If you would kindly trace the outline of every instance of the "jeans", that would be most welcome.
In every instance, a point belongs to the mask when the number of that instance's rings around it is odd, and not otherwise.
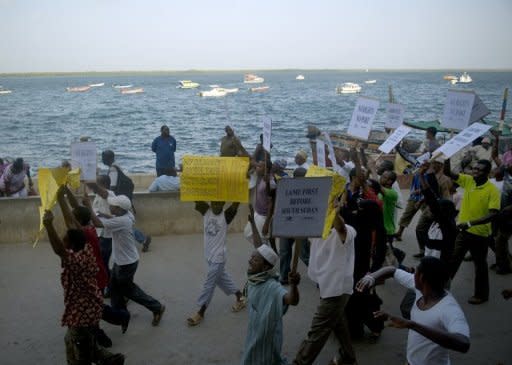
[[[280,279],[283,283],[288,281],[288,275],[291,269],[292,252],[292,247],[295,242],[295,238],[280,238],[279,243],[280,269]],[[310,242],[306,239],[300,239],[300,244],[301,248],[300,253],[300,258],[307,267],[309,265],[310,247]]]
[[[133,282],[134,276],[138,265],[138,261],[131,264],[125,265],[120,265],[114,264],[112,272],[111,283],[111,303],[113,308],[118,309],[126,309],[125,298],[130,299],[139,304],[145,307],[153,313],[158,313],[162,308],[161,303],[152,297],[148,295]]]
[[[303,341],[293,362],[294,365],[299,365],[312,364],[322,349],[329,337],[332,331],[340,343],[339,353],[342,364],[350,364],[355,363],[355,353],[352,345],[345,312],[345,308],[350,297],[350,294],[344,294],[335,297],[320,299],[320,303],[314,316],[306,340]]]
[[[489,238],[476,235],[462,230],[457,236],[453,254],[449,264],[450,277],[453,278],[456,274],[468,250],[472,256],[475,269],[474,296],[483,300],[487,300],[489,296],[489,280],[487,264],[487,255]]]
[[[112,251],[112,238],[110,238],[100,237],[99,240],[101,257],[108,274],[108,275],[110,279],[111,273],[111,272],[109,264]]]
[[[144,243],[146,239],[146,235],[141,231],[138,229],[134,227],[133,230],[134,237],[136,241],[140,244],[142,244]]]

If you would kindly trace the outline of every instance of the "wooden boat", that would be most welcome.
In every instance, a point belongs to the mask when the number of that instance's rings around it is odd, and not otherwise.
[[[142,88],[132,88],[130,89],[122,89],[120,90],[121,94],[134,94],[143,93],[144,91],[144,89]]]
[[[457,76],[451,75],[445,75],[444,74],[443,79],[449,81],[453,80],[457,80],[458,78]]]
[[[259,87],[256,87],[250,88],[250,91],[253,92],[265,92],[269,90],[269,86],[263,86]]]
[[[262,83],[264,82],[264,78],[258,76],[253,74],[245,74],[244,77],[244,83]]]
[[[68,87],[65,89],[69,92],[85,92],[91,89],[91,86],[81,86],[79,87]]]

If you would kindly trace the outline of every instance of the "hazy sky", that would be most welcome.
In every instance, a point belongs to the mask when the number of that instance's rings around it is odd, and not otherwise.
[[[241,1],[213,0],[0,0],[0,72],[80,71],[286,68],[451,68],[460,69],[483,68],[512,68],[512,0],[298,0],[277,0]]]

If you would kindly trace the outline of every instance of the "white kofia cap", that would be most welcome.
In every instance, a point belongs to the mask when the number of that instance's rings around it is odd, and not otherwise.
[[[130,210],[132,205],[130,200],[127,196],[123,195],[119,195],[114,197],[109,197],[107,200],[108,204],[112,206],[116,206],[128,211],[129,210]]]
[[[265,259],[268,262],[274,267],[277,263],[279,258],[278,256],[272,248],[265,244],[263,244],[257,248],[257,250]]]

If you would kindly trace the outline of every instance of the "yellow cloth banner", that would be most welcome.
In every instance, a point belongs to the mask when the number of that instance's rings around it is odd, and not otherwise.
[[[66,168],[40,168],[38,171],[38,186],[41,202],[41,206],[39,207],[40,219],[40,224],[39,231],[34,242],[34,246],[36,245],[44,229],[43,222],[43,217],[45,210],[51,210],[55,205],[57,201],[57,193],[60,186],[67,184],[74,189],[78,189],[80,186],[80,169],[70,170]]]
[[[248,203],[249,195],[247,173],[249,162],[248,157],[224,157],[202,156],[191,156],[190,155],[182,157],[183,167],[183,171],[180,180],[181,201],[226,201]]]
[[[333,206],[333,202],[335,198],[344,192],[345,188],[346,179],[335,172],[315,165],[310,165],[307,171],[306,177],[318,177],[331,176],[333,180],[331,191],[329,195],[329,199],[327,211],[322,237],[324,239],[326,239],[330,233],[335,216],[335,211]]]

